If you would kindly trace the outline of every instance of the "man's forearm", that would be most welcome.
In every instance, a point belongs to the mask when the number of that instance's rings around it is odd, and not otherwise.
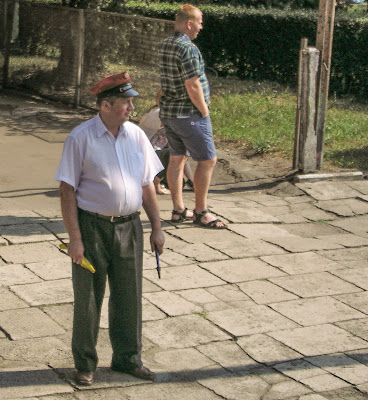
[[[200,112],[202,116],[203,117],[207,117],[209,114],[209,110],[207,104],[206,104],[204,95],[202,87],[198,76],[194,76],[196,77],[186,80],[185,83],[186,89],[190,99],[195,106]]]
[[[143,187],[143,207],[148,217],[152,227],[152,230],[157,229],[161,230],[161,223],[159,215],[159,207],[157,197],[155,191],[154,184],[150,183],[149,185]]]
[[[73,187],[69,185],[64,182],[62,182],[60,186],[60,190],[61,208],[64,224],[71,240],[77,239],[81,239],[81,234],[78,221],[77,203],[76,198]]]
[[[61,208],[64,224],[69,236],[70,242],[68,246],[68,253],[69,255],[75,263],[80,264],[82,261],[84,254],[84,247],[82,242],[82,238],[78,220],[78,214],[76,197],[74,191],[73,187],[69,185],[64,182],[62,182],[60,186]]]
[[[152,229],[151,240],[150,238],[152,252],[156,246],[160,254],[163,252],[163,247],[165,240],[164,235],[162,231],[160,218],[159,213],[159,207],[154,185],[152,181],[150,184],[142,188],[143,192],[142,199],[143,197],[143,207],[146,213],[151,224]]]

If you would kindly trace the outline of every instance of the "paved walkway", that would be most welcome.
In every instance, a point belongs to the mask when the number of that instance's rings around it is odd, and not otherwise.
[[[166,196],[159,197],[167,243],[162,259],[161,280],[157,275],[154,258],[148,249],[148,219],[143,215],[147,244],[145,248],[143,357],[145,364],[157,373],[158,381],[154,384],[141,381],[130,376],[109,371],[111,349],[109,344],[105,303],[98,346],[100,361],[95,384],[89,388],[78,387],[72,379],[73,365],[70,348],[72,309],[71,271],[69,258],[58,250],[59,242],[68,239],[61,218],[57,188],[53,177],[69,127],[87,116],[76,112],[0,93],[0,399],[91,400],[97,399],[204,400],[226,399],[247,400],[325,400],[366,399],[368,393],[368,180],[346,180],[291,184],[284,182],[266,189],[246,182],[237,182],[218,165],[209,200],[211,210],[230,223],[226,232],[194,228],[190,222],[174,226],[169,223],[171,200]],[[185,195],[188,207],[193,206],[193,193],[188,191]]]

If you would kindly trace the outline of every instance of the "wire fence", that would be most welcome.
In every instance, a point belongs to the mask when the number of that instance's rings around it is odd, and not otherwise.
[[[174,31],[174,22],[171,21],[96,11],[75,9],[59,6],[13,0],[0,0],[0,31],[4,34],[0,35],[0,61],[3,66],[2,71],[3,86],[27,90],[49,98],[80,106],[94,107],[94,97],[88,94],[88,89],[97,81],[107,75],[121,72],[126,70],[131,74],[133,83],[140,94],[141,101],[151,104],[159,87],[159,76],[157,62],[157,52],[159,43]]]

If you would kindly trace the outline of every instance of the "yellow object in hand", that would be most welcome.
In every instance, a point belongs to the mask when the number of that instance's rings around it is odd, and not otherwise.
[[[91,263],[84,257],[83,258],[82,263],[80,265],[85,268],[92,272],[93,273],[95,273],[95,270]],[[65,244],[60,244],[60,249],[65,250],[67,250],[67,245]]]

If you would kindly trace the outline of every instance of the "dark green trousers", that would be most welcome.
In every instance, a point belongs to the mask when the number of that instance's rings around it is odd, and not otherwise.
[[[109,310],[109,331],[113,354],[112,365],[128,370],[141,365],[142,299],[142,278],[143,238],[142,225],[139,217],[123,223],[114,223],[97,217],[79,210],[79,220],[85,252],[85,256],[92,264],[96,270],[94,274],[79,265],[73,263],[72,272],[74,295],[74,309],[72,349],[76,369],[80,371],[91,372],[95,371],[98,361],[96,349],[101,311],[107,279],[110,287]]]

